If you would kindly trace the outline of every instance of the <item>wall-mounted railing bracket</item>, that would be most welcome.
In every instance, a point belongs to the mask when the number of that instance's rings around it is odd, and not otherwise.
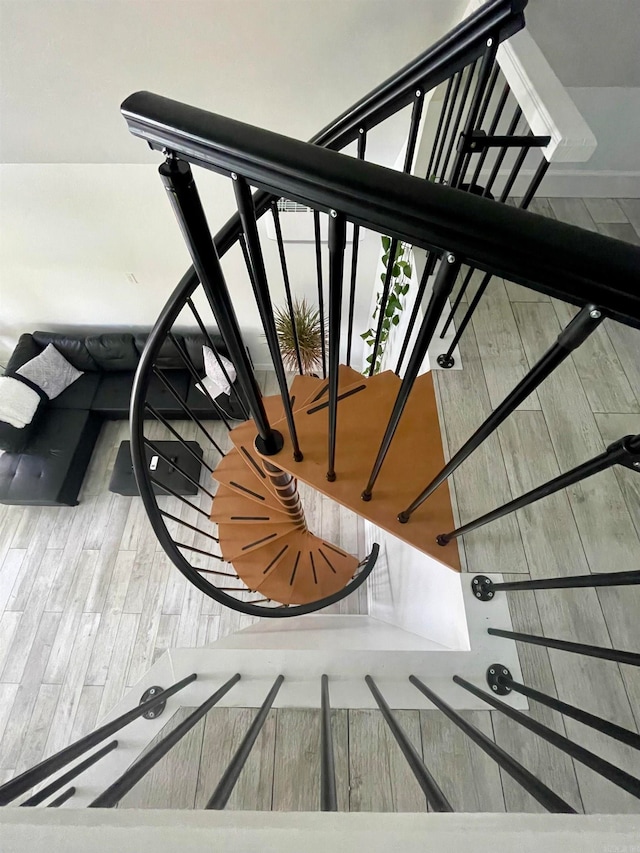
[[[491,601],[495,595],[493,588],[492,590],[493,583],[490,578],[484,575],[476,575],[472,581],[472,590],[475,597],[482,601]]]
[[[163,692],[163,688],[156,685],[146,689],[140,698],[139,705],[145,704],[156,698],[159,694]],[[164,701],[156,704],[143,714],[142,717],[149,720],[155,719],[162,715],[166,707],[166,701]]]
[[[508,668],[498,663],[494,663],[488,667],[486,676],[487,684],[494,693],[498,695],[507,695],[511,692],[511,688],[506,681],[506,679],[511,680],[512,676]]]

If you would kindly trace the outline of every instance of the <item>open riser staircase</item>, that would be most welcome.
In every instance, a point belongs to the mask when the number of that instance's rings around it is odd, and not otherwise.
[[[460,573],[459,537],[614,465],[640,471],[640,435],[621,436],[606,451],[470,523],[457,527],[448,479],[607,317],[640,329],[640,249],[631,245],[527,212],[554,156],[568,157],[571,125],[585,152],[593,148],[589,130],[576,131],[575,109],[554,95],[570,118],[555,114],[548,103],[536,114],[522,87],[531,74],[514,74],[517,39],[523,29],[525,0],[492,0],[479,7],[450,33],[305,144],[142,91],[127,98],[121,108],[129,130],[165,156],[159,173],[193,262],[163,310],[144,349],[131,400],[132,456],[141,497],[157,538],[175,565],[202,593],[241,613],[270,618],[207,649],[169,651],[96,731],[0,787],[0,804],[114,807],[215,707],[251,708],[241,737],[200,806],[219,811],[228,803],[272,709],[312,709],[318,729],[318,808],[339,809],[335,745],[331,708],[377,710],[430,811],[452,811],[454,796],[399,721],[406,709],[446,717],[460,743],[472,743],[546,811],[569,814],[586,808],[525,766],[469,720],[468,710],[491,709],[559,751],[560,760],[581,763],[624,793],[624,808],[640,796],[640,778],[633,770],[640,734],[524,683],[515,642],[637,668],[640,653],[512,630],[505,594],[526,591],[628,586],[640,584],[640,570],[506,582],[501,575],[470,575],[462,586],[470,643],[453,650],[367,616],[332,616],[320,612],[365,586],[381,554],[375,541],[368,554],[353,554],[321,536],[307,520],[298,482],[355,513],[380,537],[389,536],[425,559],[425,571]],[[443,449],[430,354],[437,334],[446,342],[436,361],[443,371],[460,367],[457,345],[495,275],[577,307],[576,313],[531,370],[449,458]],[[291,377],[282,359],[274,319],[274,273],[266,262],[257,223],[263,215],[272,215],[288,309],[294,302],[278,205],[283,198],[311,210],[314,234],[309,254],[321,319],[328,332],[315,375],[304,374],[296,338],[299,372]],[[180,396],[163,366],[162,351],[175,350],[198,383],[203,379],[174,332],[189,315],[225,372],[223,353],[233,362],[238,379],[230,388],[239,417],[231,420],[204,388],[212,409],[228,428],[228,440],[220,443]],[[280,392],[263,397],[236,318],[233,283],[225,276],[225,255],[241,251]],[[156,481],[147,463],[149,452],[175,464],[144,429],[157,420],[203,468],[199,479],[176,466],[195,499]],[[212,237],[191,167],[210,169],[232,182],[238,213]],[[620,761],[608,761],[525,712],[536,701],[616,741]],[[396,170],[366,162],[367,133],[406,107],[410,115],[406,141]],[[384,238],[381,284],[363,281],[357,265],[360,229]],[[188,441],[152,406],[153,389],[160,386],[177,400],[206,450]],[[402,325],[394,322],[400,257],[410,248],[421,269]],[[375,324],[361,363],[357,359],[357,295],[375,288]],[[163,703],[172,712],[184,707],[180,723],[164,733]],[[462,318],[459,314],[465,292],[480,275],[480,283]],[[393,343],[397,364],[382,363],[383,351]],[[167,493],[181,506],[177,515],[167,511]],[[213,346],[214,331],[223,336],[225,354]],[[508,203],[516,185],[522,189],[517,207]],[[130,739],[112,740],[127,725]]]

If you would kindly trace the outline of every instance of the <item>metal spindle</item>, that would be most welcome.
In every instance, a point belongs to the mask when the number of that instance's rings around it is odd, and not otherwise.
[[[455,107],[463,75],[464,68],[453,75],[453,87],[449,102],[443,130],[433,169],[433,177],[437,178],[441,158],[448,134],[451,121]]]
[[[640,749],[640,735],[634,732],[582,709],[513,680],[510,671],[504,667],[497,664],[489,668],[488,681],[490,687],[495,688],[496,695],[507,695],[514,691],[534,701],[544,705],[635,749]]]
[[[183,496],[178,494],[178,493],[165,483],[162,483],[151,475],[149,475],[150,482],[161,490],[178,499],[189,507],[202,515],[210,521],[210,514],[199,507],[193,504]]]
[[[191,409],[182,399],[174,387],[165,376],[163,372],[155,366],[152,371],[165,388],[171,395],[185,413],[189,419],[193,421],[203,433],[222,457],[225,453]]]
[[[453,286],[460,267],[460,262],[452,253],[445,253],[434,282],[432,295],[427,308],[401,385],[383,438],[367,484],[361,496],[364,501],[371,500],[372,490],[380,471],[421,366],[434,334],[444,306]]]
[[[76,793],[76,788],[72,786],[64,792],[57,798],[51,801],[47,806],[49,808],[56,808],[62,805]]]
[[[456,312],[465,294],[474,272],[476,268],[471,265],[468,269],[447,319],[440,334],[440,339],[444,338],[454,318]]]
[[[200,535],[202,535],[212,540],[217,543],[219,543],[219,539],[211,534],[169,513],[161,509],[158,509],[161,515],[174,521],[194,531]]]
[[[180,343],[172,332],[168,332],[168,337],[174,345],[181,359],[198,388],[201,389],[204,395],[209,401],[228,430],[230,431],[232,427],[225,413],[221,407],[213,397],[199,375],[188,354],[185,347]]]
[[[114,808],[125,794],[133,788],[158,762],[177,743],[183,738],[212,707],[218,703],[241,678],[240,674],[235,674],[229,680],[168,734],[136,760],[121,776],[100,795],[89,804],[88,808]]]
[[[482,193],[483,197],[488,197],[488,196],[509,148],[508,146],[504,146],[499,149],[487,182]],[[510,137],[514,135],[522,114],[522,110],[519,104],[517,104],[505,136]]]
[[[514,164],[498,199],[499,203],[505,203],[517,178],[527,155],[531,149],[524,146],[519,152],[515,160]],[[528,135],[532,135],[530,131]]]
[[[285,677],[279,674],[232,759],[206,805],[205,809],[223,810],[230,797],[253,746],[266,720],[274,700]]]
[[[206,468],[209,472],[213,474],[214,469],[205,461],[203,456],[199,456],[186,440],[175,430],[164,416],[160,413],[149,403],[145,403],[145,408],[169,431],[191,456]]]
[[[454,676],[454,682],[495,708],[506,716],[513,720],[605,778],[634,796],[640,799],[640,780],[577,744],[529,716],[497,699],[493,695],[482,690],[459,676]]]
[[[321,346],[322,376],[326,380],[327,373],[326,368],[325,322],[323,280],[322,263],[321,240],[320,217],[319,211],[315,210],[313,212],[316,267],[317,281],[318,303],[321,325]]]
[[[283,363],[277,335],[273,310],[260,241],[252,195],[247,181],[234,173],[232,179],[239,214],[249,254],[254,280],[254,293],[279,387],[285,415],[293,450],[294,461],[301,461],[303,457],[299,445],[293,412],[289,395],[287,379]]]
[[[476,60],[469,66],[464,87],[458,108],[457,114],[451,130],[451,134],[441,172],[441,181],[445,182],[448,166],[466,105],[471,85],[475,72],[478,60]],[[450,180],[446,182],[454,186],[453,175]]]
[[[448,79],[444,98],[442,104],[433,144],[425,177],[426,180],[430,180],[435,174],[432,170],[434,162],[436,150],[440,141],[442,128],[444,121],[445,113],[447,110],[454,77],[450,76]]]
[[[435,478],[408,507],[399,514],[398,519],[405,524],[412,514],[433,492],[445,480],[462,464],[474,450],[481,445],[516,408],[525,399],[599,326],[603,319],[603,313],[593,304],[584,306],[562,331],[555,342],[516,387],[492,413]]]
[[[640,444],[640,435],[628,435],[609,445],[604,452],[582,464],[537,487],[515,499],[448,533],[442,534],[436,540],[443,546],[453,539],[470,532],[570,486],[587,478],[610,468],[617,464],[625,465],[633,470],[640,468]]]
[[[337,798],[333,738],[331,723],[331,711],[329,694],[328,679],[327,675],[322,675],[321,680],[321,796],[320,806],[322,811],[338,811]]]
[[[425,260],[425,265],[421,277],[409,321],[402,345],[395,372],[399,376],[402,365],[422,302],[429,278],[431,274],[428,256]]]
[[[188,297],[186,301],[198,325],[222,372],[231,389],[231,392],[235,398],[246,420],[250,417],[249,413],[240,395],[236,386],[235,381],[232,381],[220,354],[211,337],[191,297]]]
[[[475,124],[478,129],[481,129],[483,123],[492,97],[500,70],[500,66],[495,61],[495,53],[491,61],[491,74],[486,86]],[[454,185],[459,186],[463,183],[471,158],[473,152],[469,151],[464,157],[460,174],[460,180]],[[483,71],[481,65],[481,69],[478,83],[480,83]],[[483,65],[488,53],[488,50],[483,58]],[[469,133],[473,131],[473,126],[469,126]]]
[[[224,562],[224,558],[221,556],[199,548],[189,544],[179,542],[174,540],[174,545],[178,548],[189,550],[220,561]],[[227,573],[214,572],[217,574],[220,574],[226,576],[234,576]]]
[[[548,811],[554,813],[576,813],[574,809],[570,806],[529,771],[446,703],[423,683],[420,679],[412,675],[408,680],[421,692],[460,729]]]
[[[476,597],[482,600],[491,600],[497,591],[515,591],[588,588],[635,585],[640,584],[640,570],[636,571],[612,572],[583,575],[572,575],[521,581],[495,582],[485,575],[476,575],[472,581],[472,589]]]
[[[353,224],[353,234],[351,260],[351,271],[348,316],[348,330],[346,360],[347,365],[350,366],[351,362],[351,355],[354,315],[358,257],[359,243],[359,234],[360,228],[358,224]],[[358,160],[364,160],[366,147],[366,131],[362,127],[358,139],[357,154]]]
[[[78,776],[116,748],[118,745],[118,741],[114,740],[77,765],[23,802],[21,803],[21,807],[33,807],[38,805],[69,782]]]
[[[275,230],[283,278],[288,309],[291,322],[294,345],[299,374],[303,375],[303,368],[300,350],[297,325],[296,324],[292,297],[283,238],[278,208],[278,201],[273,201],[271,208]]]
[[[0,806],[6,805],[104,740],[153,708],[162,703],[198,678],[197,674],[192,674],[159,693],[148,701],[123,714],[17,776],[0,787]]]
[[[601,659],[623,663],[633,666],[640,666],[640,653],[633,652],[579,643],[541,636],[532,635],[518,632],[513,632],[500,629],[488,628],[488,634],[531,644]]]
[[[329,424],[327,481],[332,482],[336,480],[335,463],[340,350],[341,314],[344,258],[346,239],[346,224],[344,216],[332,209],[329,219]]]
[[[509,83],[505,83],[503,88],[494,114],[487,133],[488,136],[493,136],[497,128],[506,104],[510,91]],[[480,154],[470,184],[470,191],[472,191],[477,184],[481,171],[489,151],[489,148],[484,148]]]
[[[190,483],[213,499],[215,495],[207,489],[187,472],[179,466],[178,466],[174,460],[157,446],[154,442],[146,437],[142,437],[144,442],[152,451],[166,462],[169,466],[173,468]]]
[[[427,803],[434,812],[453,812],[453,808],[404,730],[397,721],[392,711],[371,676],[367,675],[365,681],[371,692],[384,718],[409,765],[412,772],[425,796]]]
[[[232,362],[236,369],[238,379],[246,397],[251,415],[256,426],[261,451],[268,455],[276,454],[283,446],[282,436],[272,428],[267,417],[261,393],[256,380],[249,357],[242,342],[242,336],[215,245],[211,236],[192,173],[187,163],[168,156],[166,162],[160,166],[159,172],[190,253],[195,271],[201,283]],[[136,437],[132,435],[132,442],[136,442]]]

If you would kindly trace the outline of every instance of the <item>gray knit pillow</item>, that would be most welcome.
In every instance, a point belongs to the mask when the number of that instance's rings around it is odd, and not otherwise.
[[[16,372],[37,386],[51,399],[58,396],[78,378],[83,375],[83,371],[78,370],[69,363],[53,344],[49,344],[42,353],[19,368]]]

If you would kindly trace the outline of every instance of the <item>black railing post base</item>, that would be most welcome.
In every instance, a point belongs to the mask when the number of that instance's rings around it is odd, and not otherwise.
[[[493,589],[493,582],[487,576],[481,575],[476,575],[472,581],[472,590],[475,597],[482,601],[491,601],[495,595],[495,591]],[[439,541],[441,537],[438,537],[438,544],[447,544]]]
[[[445,546],[451,541],[449,537],[445,534],[439,534],[436,538],[436,540],[437,544],[444,547]],[[408,520],[408,515],[407,518]]]
[[[448,369],[452,368],[455,364],[455,360],[452,355],[447,353],[443,353],[438,356],[436,360],[438,365],[444,369]]]
[[[163,688],[159,686],[155,685],[144,691],[139,702],[139,705],[143,705],[152,700],[159,694],[163,692]],[[155,719],[162,715],[166,707],[166,700],[155,705],[143,714],[142,717],[149,720]]]
[[[372,492],[366,490],[361,493],[361,498],[364,502],[368,502],[371,501],[372,497]]]
[[[400,523],[405,524],[410,520],[410,514],[407,513],[403,511],[398,514],[397,518]]]
[[[276,430],[272,430],[267,440],[258,435],[255,440],[255,446],[259,453],[266,456],[271,456],[275,455],[281,451],[284,445],[284,440],[282,434]],[[298,458],[296,461],[300,461]]]
[[[493,692],[499,695],[507,695],[512,692],[511,688],[505,681],[505,679],[512,680],[511,672],[503,665],[496,663],[489,666],[486,676],[487,683]]]

